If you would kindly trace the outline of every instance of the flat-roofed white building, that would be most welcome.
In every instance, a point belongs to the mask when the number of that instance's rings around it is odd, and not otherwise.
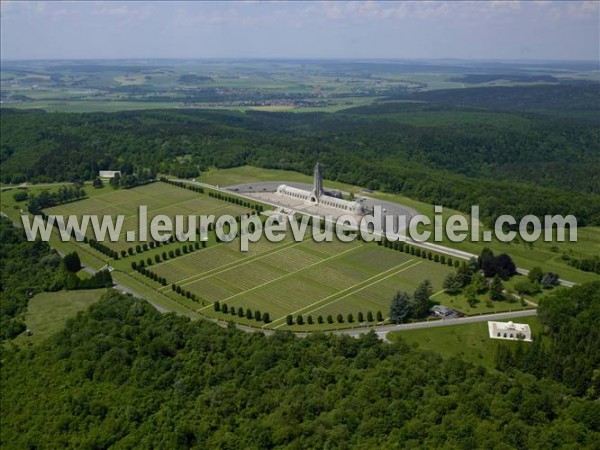
[[[512,321],[506,322],[500,322],[488,321],[488,325],[489,337],[494,339],[515,340],[520,340],[530,342],[532,341],[531,332],[529,325],[525,324],[513,323]]]
[[[119,177],[121,175],[121,171],[120,171],[100,170],[99,173],[99,178],[110,179],[114,178],[118,173]]]

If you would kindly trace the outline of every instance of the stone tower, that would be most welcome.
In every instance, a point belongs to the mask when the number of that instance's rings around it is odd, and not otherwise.
[[[310,201],[314,203],[318,203],[319,199],[324,193],[323,188],[323,179],[320,162],[317,162],[314,168],[313,179],[313,189],[310,197]]]

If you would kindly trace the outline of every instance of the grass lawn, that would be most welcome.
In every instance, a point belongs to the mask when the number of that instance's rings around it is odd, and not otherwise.
[[[84,290],[51,292],[39,293],[29,300],[27,310],[24,314],[23,318],[28,328],[32,332],[32,336],[26,336],[24,333],[18,336],[14,341],[17,345],[25,345],[29,343],[36,344],[40,343],[56,332],[62,329],[68,319],[73,317],[79,312],[87,310],[89,306],[97,302],[107,291],[107,289],[97,289],[93,290]]]
[[[470,362],[481,365],[493,370],[495,353],[498,343],[506,343],[510,345],[519,345],[518,342],[496,340],[489,338],[487,322],[474,323],[394,332],[388,334],[388,339],[393,341],[400,339],[423,350],[437,353],[445,358],[457,357]],[[540,339],[543,327],[537,316],[515,319],[519,323],[526,323],[530,325],[533,339]],[[529,345],[527,342],[521,345]]]

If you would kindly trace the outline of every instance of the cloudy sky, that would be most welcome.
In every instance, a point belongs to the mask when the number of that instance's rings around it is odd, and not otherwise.
[[[433,58],[598,60],[600,51],[600,3],[593,1],[429,2],[237,2],[83,2],[51,1],[43,2],[1,0],[1,59],[135,58],[283,57],[288,58]]]

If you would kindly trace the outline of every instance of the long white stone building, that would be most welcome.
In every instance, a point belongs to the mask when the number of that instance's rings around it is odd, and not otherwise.
[[[304,201],[307,205],[324,206],[348,212],[350,214],[363,214],[363,208],[361,204],[355,201],[349,201],[330,196],[326,194],[323,188],[323,178],[320,164],[318,161],[314,168],[313,183],[313,187],[312,191],[308,191],[288,186],[284,184],[279,186],[276,191],[276,195]]]

